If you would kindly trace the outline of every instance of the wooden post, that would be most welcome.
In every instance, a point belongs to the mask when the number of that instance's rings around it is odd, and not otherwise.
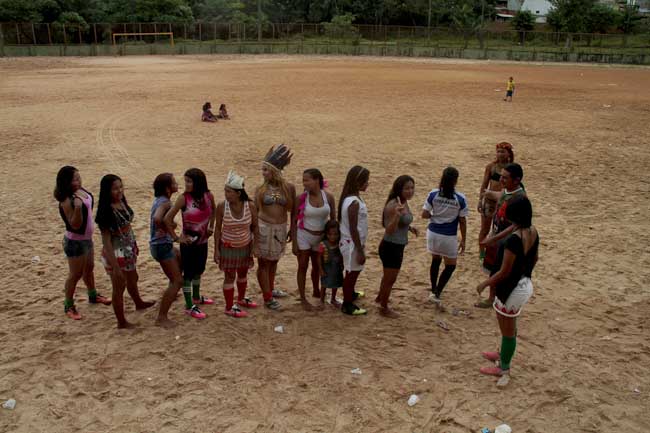
[[[272,38],[274,41],[275,37],[275,24],[272,24]]]
[[[67,45],[67,36],[66,31],[65,24],[62,25],[64,41],[64,45]]]
[[[96,24],[93,24],[94,41],[95,44],[98,44],[97,35]]]
[[[199,27],[199,41],[202,41],[202,24],[200,21],[198,25]]]
[[[217,36],[217,24],[215,21],[213,24],[213,39],[215,42],[216,44]]]
[[[36,39],[36,35],[33,21],[31,24],[32,30],[33,44],[36,45],[37,43]]]
[[[138,25],[138,29],[139,33],[142,33],[142,25],[140,22]],[[142,41],[142,35],[140,35],[140,41]]]
[[[187,26],[188,25],[184,24],[184,39],[187,40]]]
[[[20,31],[17,23],[16,22],[15,26],[17,38],[17,42],[20,46],[21,42],[20,35]]]
[[[243,27],[243,39],[245,42],[246,38],[246,25],[244,22]]]
[[[153,23],[154,29],[154,33],[157,33],[157,24],[155,23]],[[154,35],[154,43],[158,42],[157,41],[157,35]]]
[[[79,42],[80,46],[82,43],[82,38],[81,33],[80,26],[78,26],[78,30]]]

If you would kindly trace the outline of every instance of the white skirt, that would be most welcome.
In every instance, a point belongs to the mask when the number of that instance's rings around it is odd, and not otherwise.
[[[516,317],[520,315],[522,309],[533,294],[533,287],[531,279],[527,277],[522,277],[515,288],[509,296],[504,305],[496,296],[492,306],[496,311],[498,313],[506,317]]]
[[[458,237],[455,235],[451,236],[438,234],[427,229],[427,248],[430,253],[434,255],[437,255],[449,258],[456,258],[458,253]]]

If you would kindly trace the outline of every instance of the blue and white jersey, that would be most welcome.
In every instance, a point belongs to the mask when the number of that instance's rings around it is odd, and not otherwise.
[[[449,236],[456,236],[460,217],[467,217],[469,211],[466,198],[462,193],[454,192],[454,199],[449,199],[442,196],[439,189],[434,189],[429,194],[422,208],[431,214],[428,230],[437,234]]]

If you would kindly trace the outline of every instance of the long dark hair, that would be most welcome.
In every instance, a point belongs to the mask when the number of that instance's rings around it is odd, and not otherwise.
[[[402,175],[397,177],[394,182],[390,191],[384,207],[392,200],[396,199],[398,197],[402,198],[403,191],[405,186],[409,182],[415,183],[414,179],[408,175]],[[382,211],[382,226],[385,227],[384,217]]]
[[[58,171],[56,179],[56,185],[53,194],[55,199],[60,203],[64,201],[68,198],[72,197],[73,193],[71,184],[75,174],[78,170],[72,166],[64,166]]]
[[[532,205],[527,197],[523,196],[515,199],[509,202],[506,208],[506,219],[522,228],[529,228],[532,224]]]
[[[207,102],[203,104],[202,109],[204,112],[210,109],[211,109],[211,103],[209,102]]]
[[[241,202],[246,202],[251,201],[251,200],[248,195],[244,188],[240,189],[238,189],[230,188],[234,191],[238,192],[239,194],[239,198]],[[242,183],[242,187],[244,186]]]
[[[362,185],[368,182],[370,171],[366,168],[358,165],[351,168],[347,174],[338,205],[338,220],[341,221],[342,209],[342,205],[346,197],[357,195],[358,194]]]
[[[154,193],[155,197],[165,196],[167,193],[167,189],[172,187],[173,173],[160,173],[155,179],[153,185]]]
[[[324,189],[324,179],[322,174],[319,169],[313,168],[308,169],[304,170],[303,174],[305,174],[309,175],[312,179],[317,179],[319,183],[320,189]]]
[[[453,199],[455,192],[455,186],[459,177],[459,173],[457,169],[450,166],[443,170],[443,171],[439,186],[440,191],[440,195],[448,199]]]
[[[191,168],[186,171],[184,175],[185,177],[189,177],[193,182],[193,189],[190,194],[194,200],[198,202],[202,202],[205,193],[209,191],[207,183],[207,179],[204,172],[200,169],[196,168]]]
[[[107,174],[100,180],[100,189],[98,205],[95,221],[101,230],[109,230],[116,225],[115,216],[112,207],[112,187],[115,181],[123,182],[119,176],[112,174]],[[130,215],[133,211],[128,205],[125,195],[122,196],[122,203]]]

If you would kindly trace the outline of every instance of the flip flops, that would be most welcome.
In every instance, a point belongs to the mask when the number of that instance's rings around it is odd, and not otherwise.
[[[489,351],[484,351],[486,352],[481,352],[481,356],[485,359],[489,361],[495,362],[500,360],[500,356],[499,352]]]
[[[195,304],[204,305],[212,305],[216,302],[213,299],[202,296],[198,299],[193,299],[193,303]]]
[[[65,310],[65,314],[70,318],[74,320],[81,320],[82,316],[77,312],[76,308],[73,304],[72,306],[66,308]]]
[[[498,377],[509,374],[509,370],[503,370],[499,367],[495,366],[490,366],[492,367],[481,367],[479,372],[485,375],[497,376]]]

